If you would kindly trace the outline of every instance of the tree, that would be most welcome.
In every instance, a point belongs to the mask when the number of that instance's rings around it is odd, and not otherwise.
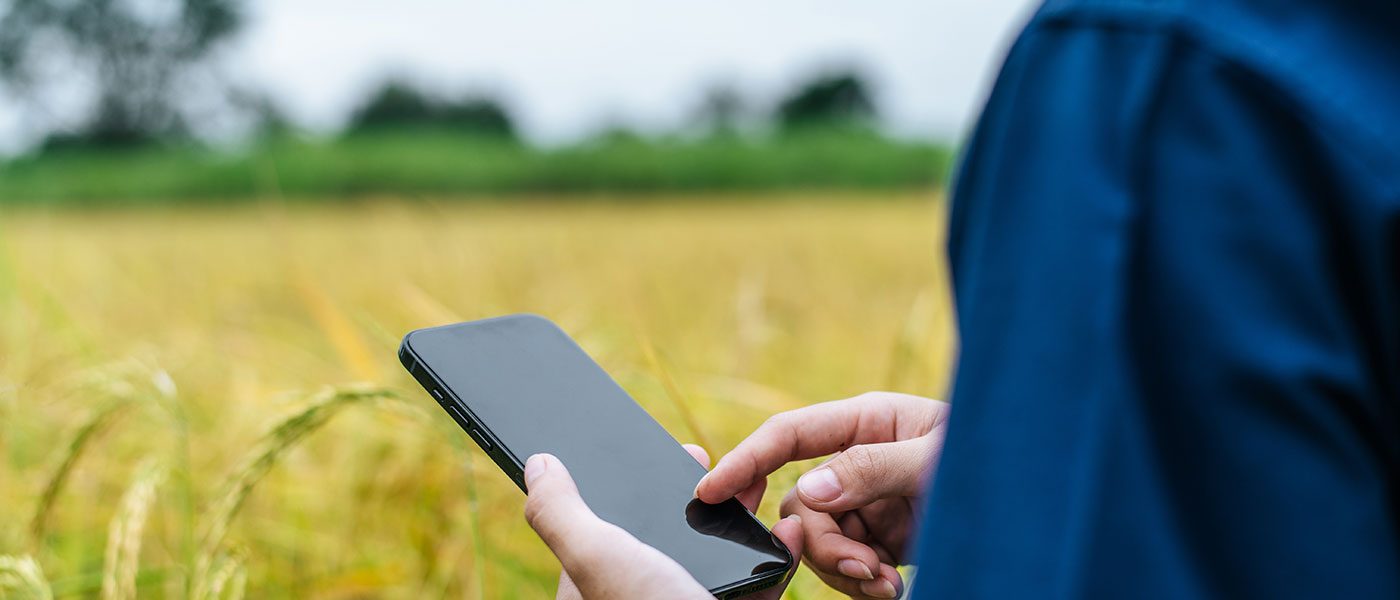
[[[499,102],[489,98],[470,98],[443,106],[441,118],[443,125],[450,128],[471,132],[475,134],[508,139],[516,139],[515,127],[509,115]]]
[[[401,81],[389,81],[382,85],[352,116],[348,128],[351,132],[418,125],[434,120],[436,110],[435,103],[411,85]]]
[[[728,136],[738,133],[745,124],[745,120],[749,113],[748,106],[742,93],[733,84],[721,83],[710,87],[704,94],[692,118],[692,122],[700,129],[712,135]]]
[[[242,0],[13,0],[0,4],[0,83],[11,94],[38,108],[77,90],[85,96],[86,114],[61,135],[51,137],[51,142],[115,146],[136,144],[185,133],[188,127],[182,109],[186,89],[195,86],[196,72],[220,44],[230,38],[242,24]]]
[[[854,72],[842,72],[820,76],[801,86],[779,104],[776,116],[780,127],[785,130],[791,130],[824,125],[867,125],[875,121],[876,111],[867,85],[861,76]]]
[[[423,127],[457,131],[485,137],[515,139],[516,131],[511,117],[499,101],[483,96],[471,96],[452,101],[446,101],[435,98],[402,81],[391,80],[383,84],[353,115],[347,128],[350,133],[386,129],[419,128]]]

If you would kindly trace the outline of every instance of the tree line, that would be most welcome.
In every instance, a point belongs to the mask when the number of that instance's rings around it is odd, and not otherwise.
[[[293,126],[263,93],[234,87],[219,78],[215,66],[220,52],[247,22],[245,0],[168,0],[163,3],[115,0],[0,0],[0,91],[37,118],[26,120],[48,130],[39,132],[41,152],[71,148],[127,148],[194,139],[194,123],[210,113],[232,115],[268,133]],[[849,69],[818,74],[798,85],[768,110],[753,110],[739,91],[720,86],[704,94],[692,124],[713,133],[734,134],[755,127],[786,133],[815,127],[873,128],[878,118],[869,83],[861,73]],[[390,79],[373,91],[352,114],[343,132],[350,136],[389,129],[428,128],[486,138],[520,142],[519,126],[503,100],[489,95],[441,97],[401,79]],[[85,112],[75,120],[60,122],[47,109],[61,96],[71,100],[76,93]]]

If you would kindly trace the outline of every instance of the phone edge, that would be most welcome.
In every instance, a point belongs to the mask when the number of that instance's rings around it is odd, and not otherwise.
[[[772,588],[780,584],[791,570],[793,559],[789,551],[789,559],[787,565],[784,569],[764,573],[747,578],[731,584],[708,590],[712,594],[716,596],[717,600],[730,600]]]
[[[398,353],[401,364],[424,389],[470,438],[472,429],[453,418],[445,403],[450,400],[469,418],[475,429],[487,436],[494,450],[487,450],[478,445],[517,486],[524,493],[528,493],[523,477],[523,464],[513,452],[506,448],[464,401],[456,396],[418,355],[412,346],[411,339],[414,334],[441,327],[450,327],[459,324],[449,324],[435,327],[415,329],[405,334]],[[777,541],[777,545],[782,548],[787,557],[784,568],[753,576],[709,590],[719,600],[729,600],[774,587],[780,583],[791,570],[796,559],[782,541],[776,538],[769,527],[745,507],[745,512]],[[435,388],[442,394],[441,401],[432,393]],[[553,322],[538,315],[527,315],[542,319],[557,327]],[[420,377],[420,373],[428,377],[428,382]],[[504,318],[517,315],[505,315],[497,318]]]
[[[418,355],[412,346],[411,339],[414,334],[433,328],[424,328],[411,331],[405,335],[401,343],[399,353],[400,362],[413,378],[439,405],[448,415],[477,445],[522,492],[527,492],[523,476],[523,463],[511,450],[501,443],[499,439],[470,408],[466,402],[456,396]],[[447,407],[449,401],[468,418],[470,424],[464,424],[456,419]],[[491,446],[491,450],[486,449],[472,434],[474,428]],[[441,400],[433,394],[435,388],[441,396]]]

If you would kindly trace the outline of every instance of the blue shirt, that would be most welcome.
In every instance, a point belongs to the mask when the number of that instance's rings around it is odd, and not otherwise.
[[[945,451],[925,507],[913,597],[943,600],[974,598],[1400,598],[1400,2],[1269,0],[1049,1],[1012,48],[964,159],[953,201],[950,246],[962,346]]]

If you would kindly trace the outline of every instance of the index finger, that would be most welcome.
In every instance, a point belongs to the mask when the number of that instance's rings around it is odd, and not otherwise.
[[[718,462],[712,470],[701,479],[695,491],[696,497],[707,503],[717,503],[734,496],[754,483],[789,462],[831,454],[855,444],[879,441],[878,436],[889,437],[899,410],[866,410],[873,405],[889,406],[885,399],[860,397],[818,404],[774,415]]]

